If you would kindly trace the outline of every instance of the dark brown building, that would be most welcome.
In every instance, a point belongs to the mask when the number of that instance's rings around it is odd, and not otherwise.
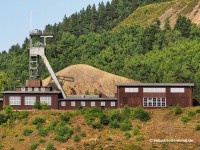
[[[3,100],[4,99],[0,98],[0,111],[3,110]]]
[[[118,106],[123,108],[126,104],[127,105],[131,107],[141,106],[151,108],[158,108],[171,106],[180,104],[179,105],[183,107],[188,107],[192,106],[192,98],[193,88],[194,84],[190,83],[136,83],[134,84],[117,84],[117,94],[116,94],[118,101]]]

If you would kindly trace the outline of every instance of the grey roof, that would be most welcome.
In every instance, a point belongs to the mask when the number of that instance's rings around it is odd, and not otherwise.
[[[116,84],[116,86],[136,86],[134,87],[139,86],[152,86],[150,87],[154,86],[152,87],[161,86],[165,87],[166,86],[183,87],[187,86],[192,87],[194,86],[194,83],[128,83],[126,84]]]
[[[34,91],[5,91],[1,93],[10,94],[48,94],[52,93],[53,94],[58,94],[62,92],[58,91],[43,91],[45,92],[41,91],[36,91],[38,92]]]
[[[67,100],[72,101],[70,100],[79,101],[117,101],[117,98],[68,98],[64,99],[59,99],[59,101],[69,101]]]

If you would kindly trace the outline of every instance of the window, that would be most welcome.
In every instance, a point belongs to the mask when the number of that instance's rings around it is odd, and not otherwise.
[[[42,103],[46,103],[47,105],[51,105],[51,96],[41,96],[40,99],[41,104]]]
[[[166,92],[166,88],[143,88],[143,92],[146,93],[165,93]]]
[[[41,87],[41,91],[44,92],[45,92],[45,88],[43,87]]]
[[[75,106],[75,101],[71,101],[71,106]]]
[[[125,92],[128,93],[137,93],[138,92],[138,88],[125,88]]]
[[[101,102],[101,106],[105,106],[105,102]]]
[[[34,105],[35,101],[36,101],[36,97],[32,96],[29,97],[27,96],[26,95],[24,101],[25,99],[25,105]]]
[[[115,106],[115,102],[111,102],[111,106],[114,107]]]
[[[66,102],[65,101],[61,101],[61,106],[66,106]]]
[[[21,97],[19,96],[10,96],[9,99],[9,105],[21,105]]]
[[[32,91],[32,87],[31,89],[29,86],[28,91]]]
[[[21,87],[21,91],[25,91],[25,87]]]
[[[165,107],[166,105],[166,98],[144,98],[143,101],[143,106],[146,107]]]
[[[184,93],[184,88],[170,88],[170,92],[173,93]]]
[[[39,88],[34,88],[34,92],[35,90],[37,93],[38,89]]]
[[[81,106],[85,106],[85,102],[83,101],[81,101]]]
[[[95,106],[95,102],[91,102],[91,106]]]

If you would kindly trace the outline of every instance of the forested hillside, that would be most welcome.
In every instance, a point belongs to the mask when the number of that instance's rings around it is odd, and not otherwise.
[[[133,24],[131,27],[122,27],[117,30],[112,30],[115,26],[139,7],[151,3],[158,3],[164,0],[114,0],[110,3],[105,4],[101,3],[97,6],[89,6],[78,13],[73,14],[69,17],[64,17],[63,21],[57,24],[51,25],[47,25],[45,30],[50,30],[54,32],[54,38],[48,41],[47,50],[47,56],[54,70],[57,71],[69,65],[76,64],[88,64],[108,72],[143,82],[195,82],[195,97],[200,99],[200,67],[200,43],[200,28],[187,19],[183,16],[179,17],[173,29],[170,26],[167,20],[163,29],[160,29],[160,22],[157,18],[152,25],[145,27]],[[1,74],[6,74],[8,78],[1,82],[0,84],[4,85],[2,89],[12,89],[15,84],[24,84],[28,76],[28,39],[25,39],[23,46],[13,45],[8,52],[3,51],[0,55],[0,66]],[[41,62],[41,79],[49,75],[43,64]]]

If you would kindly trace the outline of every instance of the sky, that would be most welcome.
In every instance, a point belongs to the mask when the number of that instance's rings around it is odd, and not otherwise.
[[[0,52],[4,50],[8,51],[11,46],[18,43],[20,45],[24,42],[25,38],[29,36],[29,31],[34,29],[38,29],[43,30],[47,24],[53,24],[58,23],[62,21],[64,17],[64,15],[69,16],[75,12],[79,12],[82,8],[86,8],[89,4],[91,5],[95,4],[97,7],[99,3],[103,1],[105,3],[108,1],[112,2],[110,1],[112,0],[0,0]]]

